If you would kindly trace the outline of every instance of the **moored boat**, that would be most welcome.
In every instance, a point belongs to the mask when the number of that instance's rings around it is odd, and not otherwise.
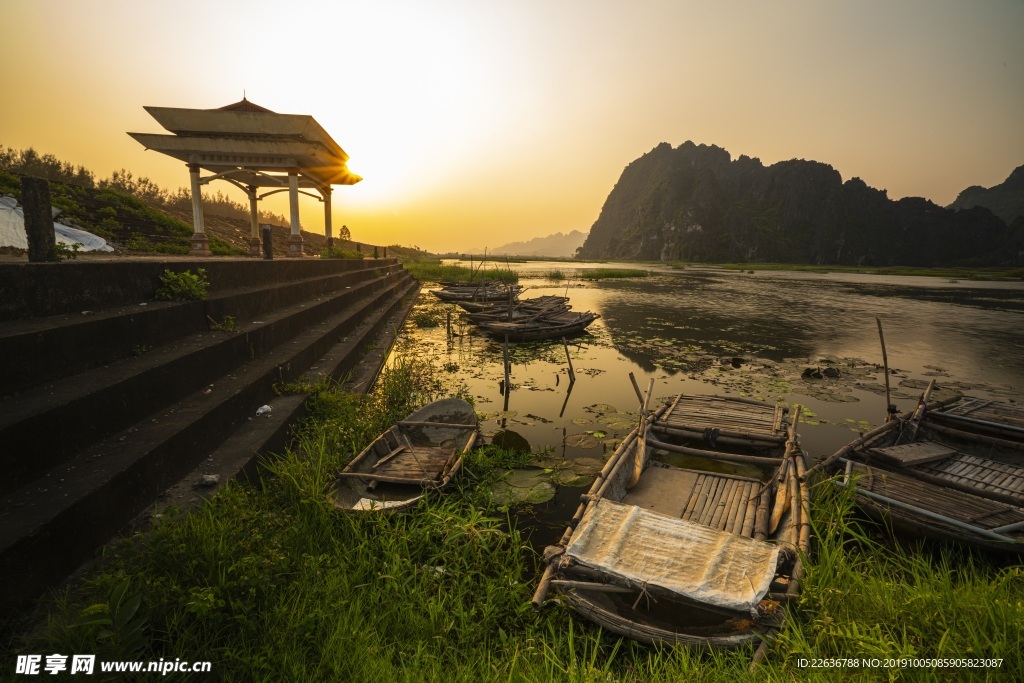
[[[798,596],[803,559],[809,543],[808,494],[804,481],[806,463],[798,443],[795,421],[787,425],[782,407],[721,397],[681,397],[644,417],[609,460],[575,514],[560,541],[545,552],[546,567],[533,601],[539,607],[550,589],[558,593],[577,613],[609,630],[643,642],[710,648],[730,648],[769,642],[784,615],[782,604]],[[703,444],[680,445],[669,440],[693,441],[688,434],[698,434]],[[723,443],[731,437],[748,443]],[[757,438],[747,439],[747,428]]]
[[[519,285],[507,285],[491,283],[474,286],[445,288],[440,290],[430,290],[437,298],[449,303],[457,303],[466,301],[477,302],[499,302],[517,298],[523,287]]]
[[[379,436],[346,466],[338,475],[328,494],[329,499],[336,508],[348,512],[390,511],[408,509],[428,493],[441,490],[450,483],[462,467],[463,457],[475,444],[478,433],[478,421],[473,407],[462,399],[449,398],[434,402],[414,412]]]
[[[895,531],[915,537],[942,540],[1002,552],[1020,553],[1024,548],[1024,467],[1020,466],[1022,443],[1005,437],[1014,434],[1010,424],[1004,431],[999,424],[986,419],[983,431],[966,431],[975,427],[971,422],[958,423],[956,428],[949,428],[949,407],[939,404],[928,405],[934,382],[924,392],[915,410],[894,419],[847,445],[820,465],[835,475],[836,486],[853,488],[856,504],[869,516],[887,521]],[[953,405],[970,405],[974,401],[968,400]]]
[[[589,325],[601,316],[588,311],[582,312],[565,311],[565,312],[512,321],[491,320],[478,322],[478,327],[487,334],[499,339],[507,338],[510,342],[524,342],[575,336],[584,332]]]

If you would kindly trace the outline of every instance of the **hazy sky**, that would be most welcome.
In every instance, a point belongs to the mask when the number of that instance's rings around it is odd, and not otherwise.
[[[1024,0],[697,1],[677,0],[462,0],[290,2],[0,0],[0,62],[5,65],[0,108],[0,145],[35,148],[106,176],[122,167],[173,189],[188,184],[183,163],[143,149],[124,132],[163,132],[142,105],[212,108],[247,98],[274,111],[313,115],[351,156],[350,168],[365,180],[334,192],[334,222],[365,242],[413,244],[436,250],[492,245],[591,226],[624,166],[661,142],[713,144],[772,163],[797,157],[830,163],[847,179],[856,176],[896,198],[915,194],[946,205],[967,185],[997,185],[1024,159]],[[303,225],[322,231],[322,205],[302,197]],[[277,194],[265,207],[286,214],[286,197]],[[225,182],[208,188],[245,197]]]

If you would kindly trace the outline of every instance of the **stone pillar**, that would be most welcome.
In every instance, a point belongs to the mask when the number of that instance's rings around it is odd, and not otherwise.
[[[258,219],[258,208],[257,204],[258,200],[257,194],[258,188],[254,186],[247,186],[247,193],[249,198],[251,225],[251,234],[248,243],[250,256],[257,258],[261,256],[261,248],[260,229]]]
[[[21,201],[23,209],[29,261],[34,262],[56,260],[54,226],[48,180],[41,178],[23,176],[21,180]]]
[[[327,247],[332,247],[334,243],[332,225],[332,207],[331,203],[332,189],[329,185],[322,189],[322,194],[324,202],[325,214],[325,234]]]
[[[303,242],[300,230],[298,196],[298,172],[290,169],[289,174],[290,228],[290,235],[288,241],[288,247],[287,256],[292,257],[303,257]]]
[[[209,244],[209,240],[205,232],[203,217],[202,200],[200,176],[200,167],[195,164],[189,164],[192,203],[194,220],[194,233],[191,240],[190,256],[212,256]]]
[[[261,224],[262,236],[262,254],[264,259],[269,260],[273,260],[273,236],[272,234],[273,228],[272,224]]]

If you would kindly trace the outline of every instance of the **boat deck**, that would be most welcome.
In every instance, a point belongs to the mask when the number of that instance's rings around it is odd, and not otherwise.
[[[770,442],[785,442],[786,432],[783,424],[784,410],[781,405],[774,405],[739,399],[713,396],[688,396],[680,395],[657,423],[661,426],[698,433],[713,431],[722,436]]]
[[[931,415],[965,417],[973,419],[999,423],[1024,429],[1024,407],[1014,404],[992,400],[976,399],[968,399],[952,406],[930,413]]]
[[[438,477],[455,451],[451,448],[444,448],[415,446],[411,448],[406,448],[377,465],[372,469],[374,474],[390,477],[400,477],[412,479],[429,479]]]
[[[627,493],[621,502],[672,517],[701,524],[717,530],[753,538],[757,504],[762,490],[762,484],[757,480],[733,476],[652,465],[644,473],[635,487]]]
[[[859,476],[857,483],[858,489],[903,503],[985,530],[993,530],[1024,522],[1024,509],[962,491],[946,488],[905,475],[851,462],[851,472]]]
[[[922,465],[916,469],[934,476],[984,491],[992,492],[1017,498],[1024,506],[1024,468],[981,457],[959,453],[943,460]]]

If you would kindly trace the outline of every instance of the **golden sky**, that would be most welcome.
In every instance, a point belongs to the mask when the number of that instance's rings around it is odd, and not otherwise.
[[[312,114],[351,156],[349,167],[365,181],[334,191],[334,225],[346,224],[360,241],[444,250],[487,246],[590,227],[624,166],[661,142],[714,144],[771,163],[796,157],[830,163],[846,179],[856,176],[897,198],[914,194],[946,205],[967,185],[992,186],[1024,162],[1024,6],[1022,0],[772,0],[449,0],[284,2],[274,1],[0,0],[0,63],[5,64],[0,109],[0,145],[34,149],[89,168],[101,178],[122,167],[172,189],[189,183],[183,163],[144,149],[124,132],[163,132],[142,105],[213,109],[243,97],[280,113]],[[303,226],[322,231],[322,208],[314,199],[300,199]],[[280,194],[262,203],[269,209],[287,215],[287,198]],[[226,182],[207,187],[243,197]]]

